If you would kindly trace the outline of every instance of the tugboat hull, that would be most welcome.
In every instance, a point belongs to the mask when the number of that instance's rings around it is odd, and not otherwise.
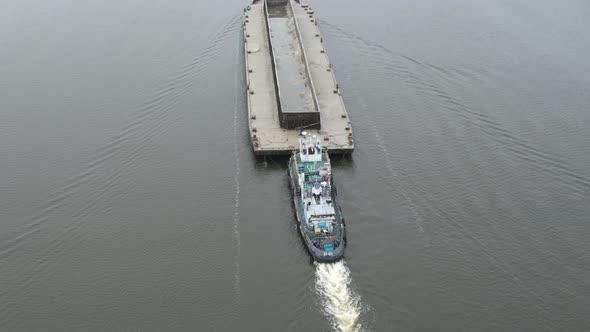
[[[308,218],[310,214],[306,212],[306,204],[301,198],[301,187],[298,183],[298,174],[295,169],[297,162],[295,152],[289,162],[289,181],[296,217],[298,230],[305,244],[308,251],[314,260],[318,262],[333,262],[341,259],[344,255],[344,251],[346,243],[345,224],[341,214],[341,210],[336,200],[336,194],[335,190],[331,190],[328,198],[335,213],[331,222],[333,226],[332,231],[328,236],[323,237],[320,235],[316,236],[309,228],[315,223]],[[334,245],[329,247],[332,250],[323,250],[321,244],[317,245],[325,238],[329,238]]]
[[[311,239],[305,235],[304,231],[300,227],[299,231],[305,242],[307,250],[311,255],[315,261],[325,263],[334,262],[340,260],[344,255],[344,244],[335,249],[331,254],[332,255],[327,255],[327,253],[323,251],[316,248],[311,241]]]

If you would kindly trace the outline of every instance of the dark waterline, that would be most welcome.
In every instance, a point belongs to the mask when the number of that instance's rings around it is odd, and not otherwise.
[[[296,231],[284,159],[255,159],[248,144],[244,87],[241,11],[249,1],[104,1],[98,2],[25,0],[0,4],[0,331],[72,330],[215,331],[332,331],[315,286],[314,268]],[[587,331],[590,324],[590,224],[590,61],[590,3],[580,0],[566,2],[509,0],[489,2],[373,1],[361,4],[351,0],[309,0],[317,15],[325,43],[355,131],[355,152],[351,158],[333,158],[334,176],[348,227],[347,265],[363,307],[360,321],[364,329],[378,331]]]

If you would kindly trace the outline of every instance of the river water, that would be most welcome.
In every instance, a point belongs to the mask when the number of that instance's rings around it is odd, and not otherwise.
[[[0,3],[0,331],[307,331],[357,330],[374,331],[587,331],[590,327],[590,81],[590,5],[586,0],[394,1],[311,0],[353,125],[356,149],[352,157],[333,158],[335,178],[348,227],[347,259],[336,266],[313,265],[297,233],[287,184],[286,159],[255,159],[247,140],[241,12],[247,1],[125,1],[24,0]]]

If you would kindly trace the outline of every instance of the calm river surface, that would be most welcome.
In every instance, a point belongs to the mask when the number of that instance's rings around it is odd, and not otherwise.
[[[248,1],[223,0],[129,1],[21,0],[0,2],[0,331],[331,331],[337,326],[326,310],[327,301],[315,285],[319,269],[310,260],[297,233],[287,184],[286,159],[255,159],[247,141],[241,14]],[[590,15],[588,0],[397,1],[311,0],[354,128],[356,149],[352,157],[334,159],[335,180],[349,228],[345,265],[350,273],[350,286],[360,313],[354,329],[375,331],[590,331]]]

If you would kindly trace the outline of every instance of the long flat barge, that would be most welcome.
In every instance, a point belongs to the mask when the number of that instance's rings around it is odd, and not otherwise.
[[[246,89],[248,104],[248,118],[250,138],[254,154],[262,155],[290,154],[299,147],[299,139],[302,131],[318,136],[324,145],[331,154],[348,153],[354,151],[354,141],[351,124],[327,55],[323,43],[312,8],[295,0],[254,0],[252,4],[243,10],[243,24],[246,82]]]

